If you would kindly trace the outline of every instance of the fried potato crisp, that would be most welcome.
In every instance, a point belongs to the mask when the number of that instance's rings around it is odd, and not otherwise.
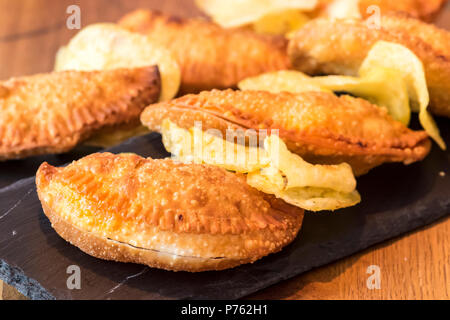
[[[294,9],[304,11],[310,11],[316,8],[317,4],[317,0],[231,0],[227,1],[219,0],[196,0],[197,6],[209,15],[210,15],[215,22],[225,28],[237,27],[247,25],[258,21],[261,23],[261,19],[267,18],[271,21],[270,15],[277,14],[284,11]]]
[[[348,164],[344,163],[337,165],[314,165],[305,161],[299,156],[290,152],[283,141],[276,135],[272,134],[264,139],[264,148],[259,148],[250,143],[250,146],[229,141],[209,130],[204,133],[199,127],[193,127],[188,130],[179,127],[166,118],[162,124],[161,131],[165,147],[177,159],[184,162],[204,163],[220,167],[235,172],[247,174],[247,184],[263,192],[274,195],[293,205],[312,211],[333,210],[353,206],[360,202],[360,196],[356,189],[356,181],[351,168]]]
[[[442,149],[446,149],[445,143],[440,135],[439,130],[432,116],[427,110],[430,100],[425,73],[423,64],[417,56],[409,49],[399,44],[383,41],[378,41],[369,52],[359,70],[360,76],[364,77],[372,70],[380,67],[395,70],[398,74],[405,82],[412,105],[412,110],[419,113],[419,119],[421,124],[425,130],[430,136]]]
[[[278,35],[286,35],[288,36],[300,28],[307,23],[310,19],[306,14],[298,10],[294,9],[289,9],[282,11],[268,14],[253,22],[252,27],[256,32],[265,34]]]
[[[169,51],[164,48],[157,46],[144,36],[127,31],[113,24],[102,23],[90,25],[83,29],[71,40],[67,46],[60,48],[56,56],[55,71],[68,70],[72,70],[85,71],[137,67],[157,64],[160,71],[162,82],[162,89],[160,97],[160,101],[164,101],[169,100],[177,94],[180,84],[181,75],[179,66]]]

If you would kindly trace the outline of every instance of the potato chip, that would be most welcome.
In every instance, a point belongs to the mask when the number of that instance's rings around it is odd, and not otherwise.
[[[256,147],[250,147],[225,140],[219,135],[203,132],[200,128],[194,127],[187,130],[179,127],[166,118],[162,123],[161,130],[164,146],[177,159],[184,162],[204,163],[221,167],[227,170],[247,174],[247,184],[265,193],[273,194],[289,203],[311,211],[334,210],[355,205],[361,200],[356,188],[356,181],[350,166],[345,163],[337,165],[314,165],[306,162],[301,157],[290,152],[283,141],[277,135],[271,135],[264,140],[264,149]]]
[[[259,33],[275,35],[283,35],[291,33],[296,31],[306,24],[310,19],[309,17],[300,11],[295,9],[291,9],[278,12],[271,13],[266,15],[255,21],[252,25],[253,29]]]
[[[330,92],[332,91],[322,87],[313,81],[312,78],[298,71],[286,70],[267,73],[257,76],[245,79],[238,83],[239,90],[262,90],[276,93],[284,91],[298,93],[308,91],[317,91]]]
[[[411,113],[409,102],[408,92],[404,81],[395,70],[380,67],[369,71],[365,76],[360,78],[347,76],[332,76],[316,77],[312,79],[319,85],[336,92],[346,92],[365,99],[376,105],[387,107],[389,113],[395,120],[400,121],[408,127]]]
[[[362,17],[359,6],[359,0],[334,0],[327,8],[325,13],[328,18],[337,19],[361,19]]]
[[[354,177],[351,166],[345,163],[337,165],[314,165],[306,162],[299,156],[290,152],[282,140],[277,135],[273,135],[266,138],[264,142],[264,148],[267,153],[270,160],[270,166],[262,168],[258,171],[249,172],[247,176],[247,183],[251,186],[265,193],[273,194],[277,197],[289,203],[311,211],[333,210],[353,206],[361,201],[359,193],[355,190],[356,186],[356,180]]]
[[[152,43],[150,39],[142,35],[127,31],[113,24],[95,24],[87,27],[80,31],[69,43],[66,47],[61,48],[56,55],[55,71],[68,70],[78,70],[82,71],[137,67],[152,65],[158,65],[161,76],[162,86],[160,101],[172,99],[177,93],[180,85],[181,77],[181,73],[178,64],[169,51]]]
[[[321,211],[321,208],[327,208],[327,210],[332,211],[357,205],[361,200],[360,194],[355,190],[350,193],[344,193],[326,189],[314,188],[292,188],[284,191],[279,194],[279,197],[289,203],[303,208],[310,211]]]
[[[291,204],[313,212],[324,211],[322,210],[332,211],[353,206],[359,203],[361,200],[359,193],[355,190],[350,193],[342,193],[329,189],[305,187],[301,188],[297,188],[281,189],[269,181],[267,177],[257,172],[252,172],[247,175],[247,183],[251,186],[265,193],[272,194]]]
[[[209,15],[210,15],[215,22],[225,28],[237,27],[250,24],[270,14],[277,13],[291,9],[295,9],[303,11],[311,11],[316,8],[318,1],[316,0],[230,0],[226,1],[220,0],[196,0],[197,6]]]
[[[388,68],[397,71],[399,75],[403,77],[407,84],[408,92],[411,98],[416,104],[415,112],[419,111],[419,105],[427,105],[429,102],[429,96],[422,62],[417,57],[414,53],[407,48],[399,44],[382,41],[378,41],[371,49],[362,64],[359,70],[359,75],[363,77],[372,70],[378,68]]]
[[[66,47],[64,46],[63,46],[58,49],[58,50],[55,57],[55,63],[54,70],[56,71],[60,71],[64,70],[64,63],[66,63],[66,61],[70,60],[70,57],[68,57],[68,51]]]
[[[271,165],[275,167],[284,174],[287,180],[286,185],[286,189],[301,187],[312,187],[330,189],[340,192],[349,193],[355,190],[356,186],[356,179],[354,178],[351,166],[346,163],[335,165],[317,165],[311,164],[305,161],[298,155],[291,153],[283,141],[277,135],[270,135],[264,141],[264,149],[267,153],[270,160]]]
[[[387,68],[396,71],[405,81],[409,96],[412,101],[412,107],[413,111],[419,112],[419,119],[421,124],[430,137],[433,138],[442,149],[446,149],[446,145],[441,136],[438,128],[433,118],[427,110],[429,102],[429,96],[425,73],[423,65],[419,58],[409,49],[399,44],[382,41],[378,41],[371,49],[361,66],[359,72],[360,76],[364,77],[372,70],[379,68]]]
[[[225,168],[225,169],[243,173],[254,171],[268,164],[269,160],[264,150],[260,148],[249,148],[242,144],[238,144],[227,141],[219,134],[215,135],[211,134],[212,131],[203,132],[200,128],[194,127],[187,130],[181,128],[166,118],[162,123],[161,128],[162,137],[165,148],[183,162],[205,163]]]

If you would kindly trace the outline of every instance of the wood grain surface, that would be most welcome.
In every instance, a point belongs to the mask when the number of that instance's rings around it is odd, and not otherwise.
[[[435,224],[337,262],[275,285],[249,297],[251,299],[450,299],[450,219],[448,218]],[[69,0],[0,0],[0,79],[6,79],[10,77],[50,71],[53,67],[55,53],[59,47],[67,42],[78,31],[66,29],[67,6],[75,4],[80,6],[82,26],[97,22],[108,22],[117,21],[123,14],[136,8],[147,8],[158,9],[165,12],[187,16],[195,16],[201,14],[191,0],[85,0],[81,1]],[[372,265],[380,267],[381,283],[380,289],[368,289],[366,282],[369,276],[366,269]],[[0,282],[0,299],[25,299],[11,287]],[[435,23],[450,30],[450,6],[446,7]]]

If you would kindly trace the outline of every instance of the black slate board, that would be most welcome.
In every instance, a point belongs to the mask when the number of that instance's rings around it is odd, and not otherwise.
[[[281,252],[265,258],[255,263],[224,271],[193,274],[182,272],[177,273],[158,270],[139,265],[103,261],[89,256],[67,243],[54,232],[42,211],[35,191],[34,178],[25,179],[0,190],[0,278],[18,288],[20,292],[33,299],[231,299],[243,297],[283,280],[357,252],[375,244],[436,221],[450,213],[450,151],[442,152],[435,146],[425,161],[409,166],[398,164],[385,165],[372,171],[358,180],[358,187],[363,199],[361,205],[334,213],[306,214],[303,227],[295,241]],[[161,144],[159,135],[152,134],[135,138],[111,150],[113,152],[135,152],[143,156],[162,157],[168,156]],[[65,270],[71,265],[78,265],[81,269],[81,290],[68,290],[66,284],[68,275]],[[439,122],[445,140],[450,143],[450,121],[442,118]]]

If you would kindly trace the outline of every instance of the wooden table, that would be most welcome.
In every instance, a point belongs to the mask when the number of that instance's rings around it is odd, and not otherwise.
[[[257,299],[450,299],[450,219],[448,218],[433,225],[335,263],[312,271],[266,289],[250,297]],[[49,71],[53,68],[55,53],[59,46],[66,43],[77,31],[66,29],[66,10],[69,5],[80,5],[82,26],[96,22],[115,21],[125,13],[136,8],[152,8],[175,14],[192,15],[201,14],[190,0],[169,1],[145,0],[26,0],[18,1],[0,0],[0,79]],[[365,284],[369,275],[365,272],[370,265],[379,266],[381,271],[381,289],[369,290]],[[0,282],[0,299],[19,299],[24,298],[11,287]],[[437,24],[450,28],[450,5],[438,19]]]

